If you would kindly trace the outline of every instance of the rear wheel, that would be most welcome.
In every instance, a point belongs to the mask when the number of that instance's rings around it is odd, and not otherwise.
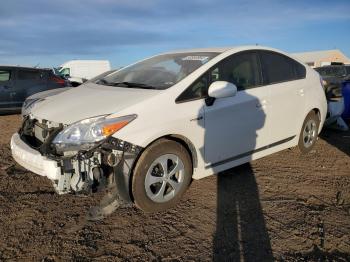
[[[320,121],[318,117],[314,111],[311,111],[307,116],[304,121],[302,129],[300,134],[299,139],[298,145],[299,149],[302,153],[306,153],[310,152],[313,148],[317,140]]]
[[[167,209],[177,204],[187,189],[190,183],[192,175],[192,166],[191,159],[185,147],[174,141],[165,139],[161,139],[148,147],[142,154],[135,167],[132,182],[132,192],[136,206],[147,212],[153,212]]]

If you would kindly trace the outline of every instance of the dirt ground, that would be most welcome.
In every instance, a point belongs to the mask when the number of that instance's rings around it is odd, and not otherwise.
[[[84,217],[89,207],[97,201],[95,196],[58,195],[54,193],[49,180],[26,171],[15,164],[10,155],[9,141],[12,134],[20,126],[20,117],[16,115],[0,117],[0,261],[120,261],[262,261],[350,261],[350,132],[324,130],[315,148],[310,154],[300,155],[296,149],[287,150],[230,170],[224,173],[193,182],[182,203],[175,208],[165,212],[153,214],[146,214],[132,207],[118,210],[105,220],[97,222],[85,222]]]

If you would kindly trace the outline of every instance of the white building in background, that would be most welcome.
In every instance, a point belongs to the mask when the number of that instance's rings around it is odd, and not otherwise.
[[[338,49],[334,49],[332,50],[315,51],[309,52],[293,53],[292,55],[298,59],[302,61],[312,67],[318,67],[326,65],[330,65],[333,63],[337,63],[350,64],[350,59],[339,50]]]

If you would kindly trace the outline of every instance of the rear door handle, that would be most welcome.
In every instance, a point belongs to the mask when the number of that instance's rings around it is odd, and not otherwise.
[[[8,86],[4,85],[4,87],[3,85],[4,89],[8,89],[12,87],[10,86]]]
[[[300,89],[298,92],[298,93],[300,96],[304,96],[304,89]]]

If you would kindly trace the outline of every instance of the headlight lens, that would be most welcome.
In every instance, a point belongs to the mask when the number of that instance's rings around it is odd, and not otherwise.
[[[34,98],[32,99],[26,99],[23,104],[22,106],[21,113],[22,116],[25,116],[29,114],[31,110],[34,106],[36,104],[39,102],[43,101],[45,99],[39,98]]]
[[[118,131],[136,118],[136,115],[129,115],[121,117],[113,118],[109,118],[106,116],[101,116],[83,120],[75,123],[67,127],[58,134],[53,141],[58,151],[65,151],[88,150],[99,142]]]

